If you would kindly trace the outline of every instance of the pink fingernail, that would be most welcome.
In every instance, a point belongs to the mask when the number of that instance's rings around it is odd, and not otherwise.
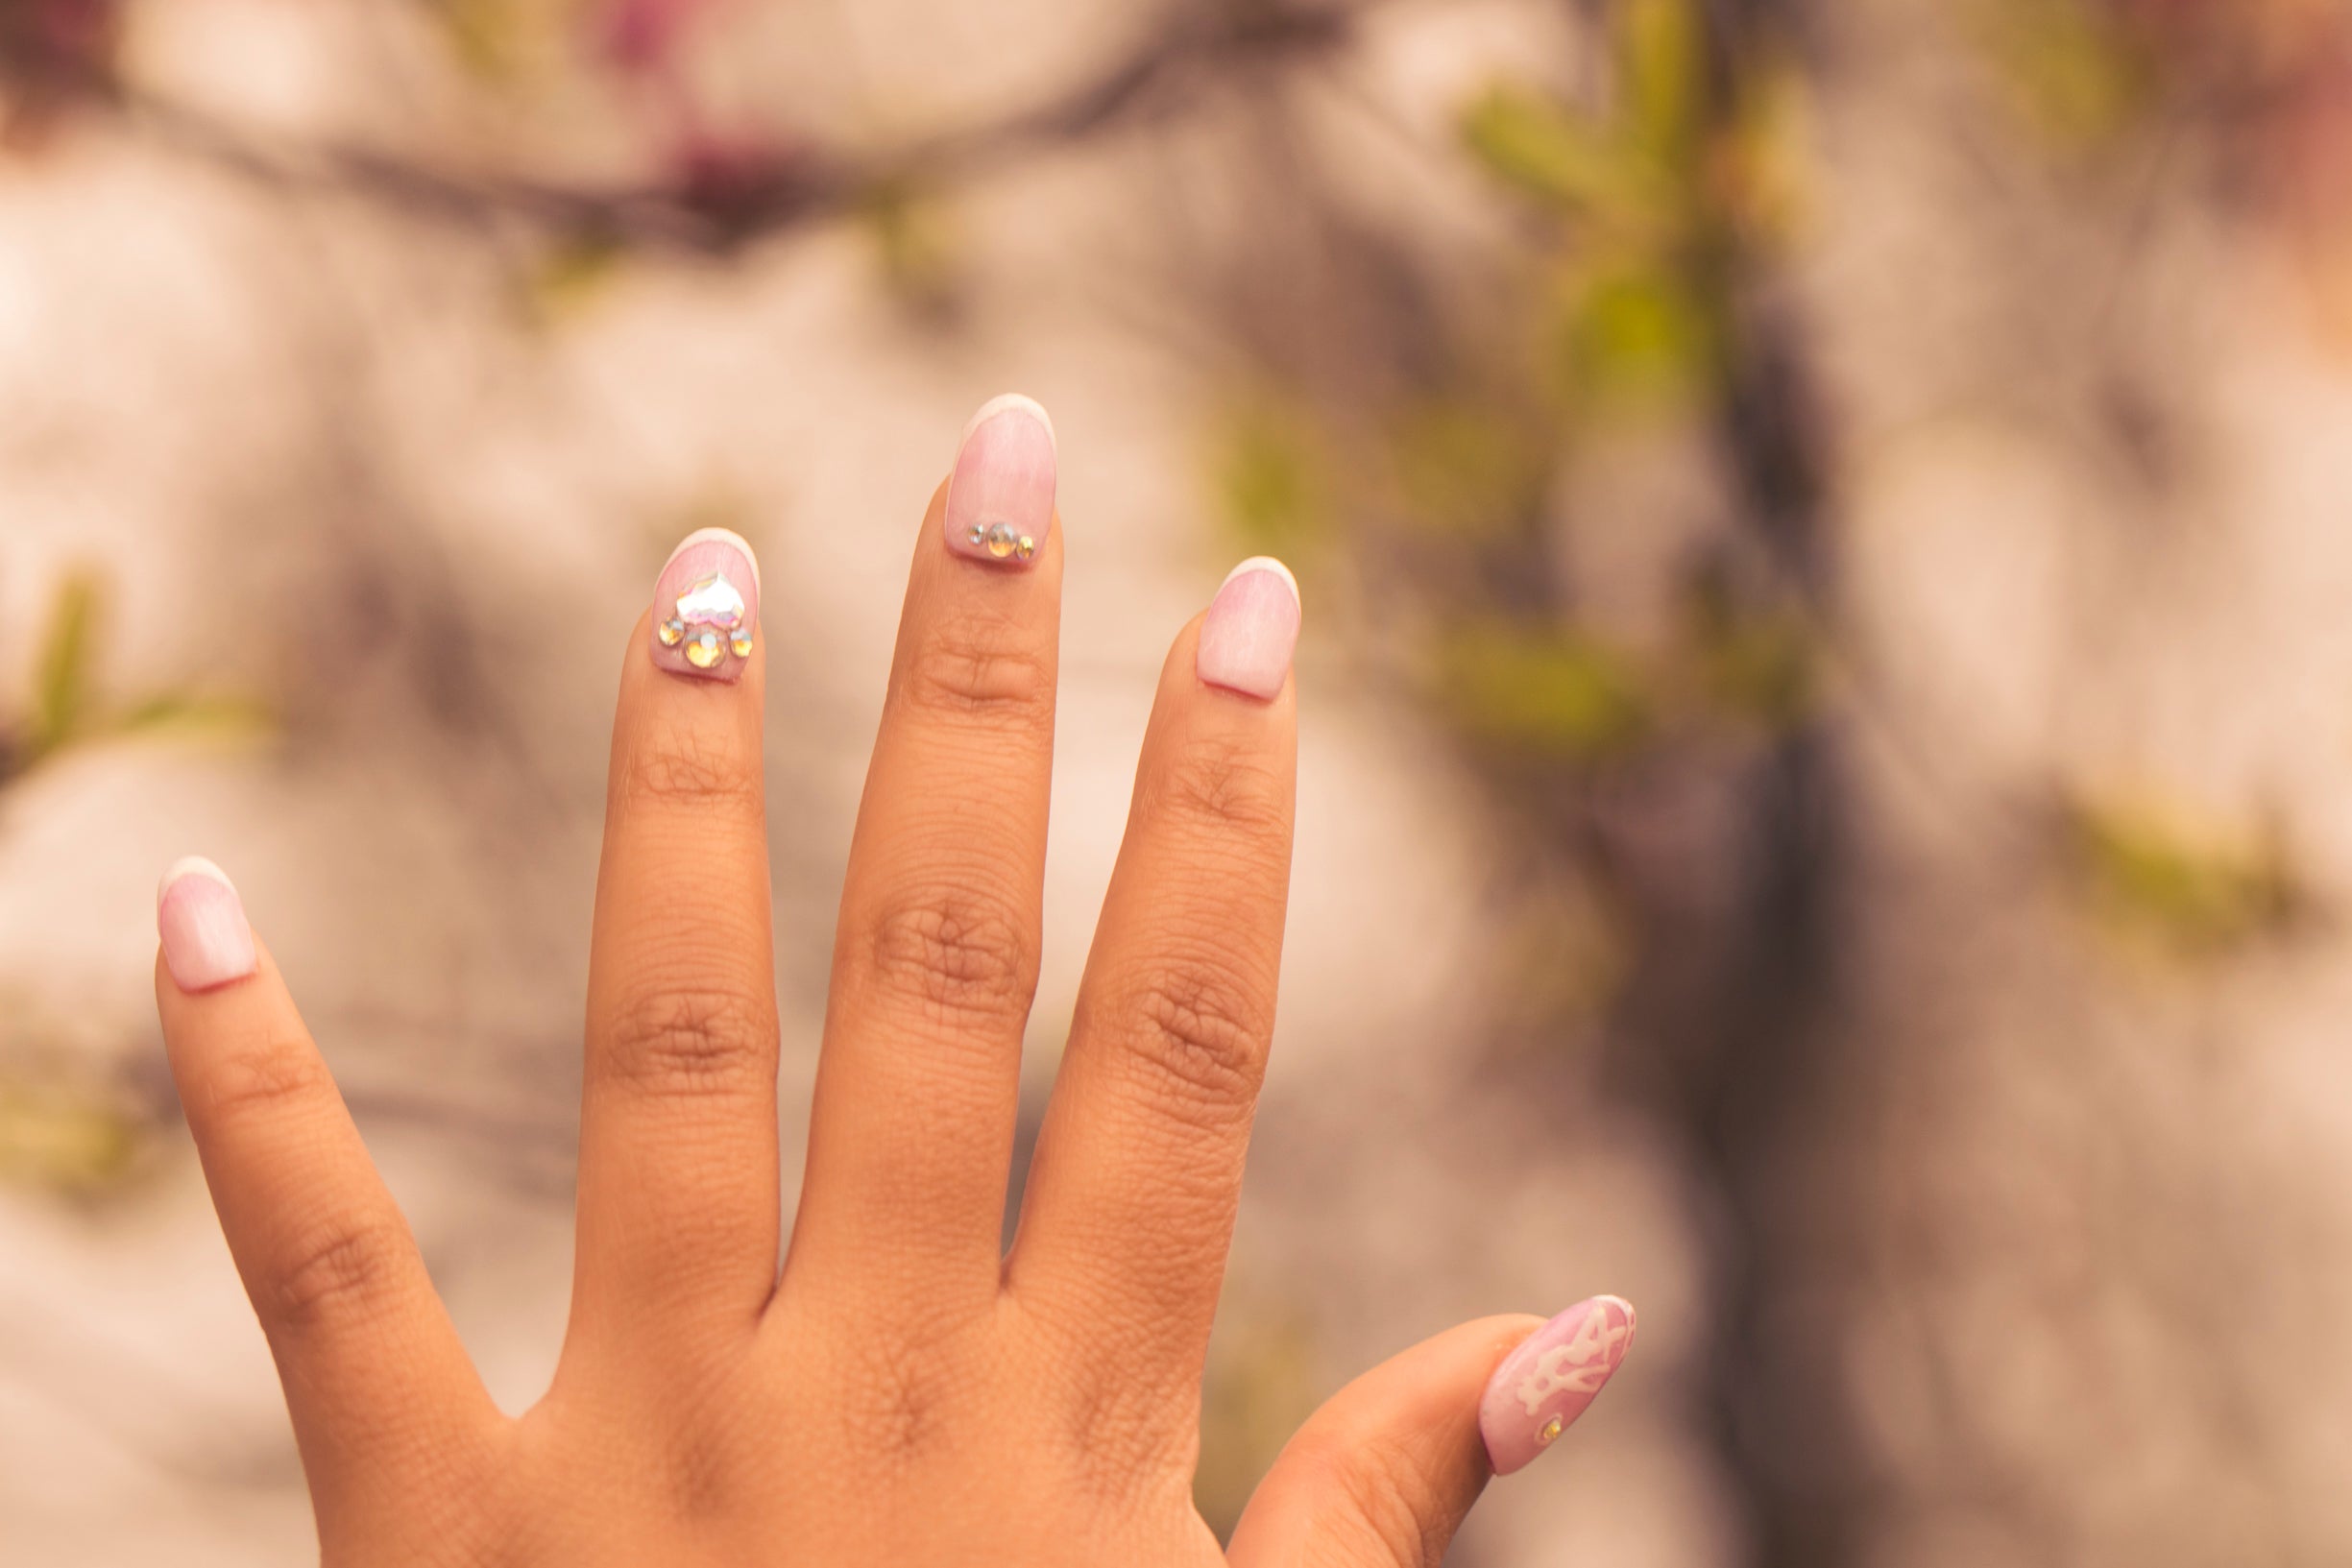
[[[945,503],[945,533],[950,550],[968,557],[1026,566],[1043,546],[1053,522],[1056,482],[1056,444],[1050,418],[1039,404],[1025,397],[1008,394],[990,400],[977,412],[964,430]]]
[[[176,861],[165,873],[158,889],[158,926],[165,963],[176,984],[184,992],[196,993],[213,989],[254,974],[257,960],[250,927],[239,897],[226,874],[209,860],[192,856]]]
[[[1526,1465],[1583,1412],[1625,1358],[1635,1336],[1636,1316],[1633,1305],[1614,1295],[1601,1295],[1577,1303],[1550,1320],[1510,1355],[1491,1379],[1481,1404],[1480,1428],[1495,1474],[1509,1474]]]
[[[1239,564],[1227,576],[1211,604],[1199,638],[1196,671],[1203,682],[1262,699],[1272,699],[1281,691],[1289,672],[1301,621],[1301,605],[1296,578],[1282,563],[1271,557],[1255,557]]]
[[[658,667],[684,675],[731,683],[740,679],[753,651],[758,619],[759,585],[757,563],[747,543],[730,530],[706,527],[688,536],[673,551],[658,577],[654,592],[652,658]]]

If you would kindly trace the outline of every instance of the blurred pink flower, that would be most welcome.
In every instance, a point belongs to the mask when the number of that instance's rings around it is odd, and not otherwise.
[[[7,139],[19,150],[38,144],[65,110],[81,96],[103,88],[111,72],[119,31],[119,0],[0,0],[0,79],[5,79],[6,106],[0,116]]]
[[[594,23],[597,54],[609,64],[624,72],[649,72],[668,64],[684,35],[707,6],[707,0],[602,0]]]
[[[759,132],[722,131],[702,127],[691,129],[671,147],[667,159],[671,181],[692,205],[724,221],[737,216],[764,194],[786,181],[807,156],[807,146],[791,138]]]

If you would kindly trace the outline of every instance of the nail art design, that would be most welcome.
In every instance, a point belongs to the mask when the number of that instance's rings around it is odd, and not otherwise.
[[[754,649],[758,588],[757,567],[746,543],[728,529],[699,529],[677,547],[657,581],[654,603],[654,663],[667,669],[732,682],[738,679]]]
[[[157,899],[158,929],[166,967],[181,991],[192,993],[207,991],[253,975],[258,963],[249,923],[232,883],[217,865],[202,857],[188,856],[174,863],[159,881]]]
[[[984,404],[968,423],[960,443],[945,504],[945,531],[950,549],[968,557],[1026,566],[1045,542],[1053,520],[1057,471],[1056,442],[1050,418],[1037,402],[1018,395],[1004,395]]]
[[[1196,658],[1197,675],[1205,683],[1262,699],[1278,696],[1287,679],[1301,620],[1301,605],[1296,578],[1282,563],[1269,556],[1245,560],[1228,574],[1212,602],[1200,630]]]
[[[1481,1430],[1496,1474],[1508,1474],[1527,1464],[1583,1412],[1625,1358],[1634,1338],[1637,1315],[1629,1302],[1606,1294],[1574,1305],[1552,1319],[1513,1352],[1491,1377],[1481,1405]]]

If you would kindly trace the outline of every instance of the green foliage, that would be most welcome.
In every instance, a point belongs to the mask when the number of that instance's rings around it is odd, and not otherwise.
[[[2191,826],[2177,814],[2141,802],[2077,801],[2069,808],[2068,818],[2079,880],[2094,907],[2120,934],[2153,939],[2170,950],[2190,954],[2226,950],[2287,923],[2301,900],[2278,845],[2265,838],[2227,830]]]
[[[1592,761],[1621,753],[1648,733],[1656,715],[1635,669],[1600,644],[1563,629],[1523,627],[1484,619],[1457,627],[1440,642],[1437,664],[1443,710],[1476,738],[1536,756]]]
[[[2156,81],[2153,60],[2120,7],[2105,0],[1980,0],[1978,30],[2026,119],[2049,140],[2067,147],[2091,147],[2108,143],[2137,124],[2152,105]]]
[[[1693,0],[1623,0],[1618,12],[1616,35],[1623,125],[1629,141],[1664,169],[1688,170],[1702,145],[1702,101],[1705,85],[1704,36]]]
[[[426,11],[440,26],[457,63],[470,74],[492,83],[518,76],[528,58],[546,52],[557,30],[572,25],[578,0],[430,0]]]
[[[1463,113],[1460,130],[1467,149],[1495,180],[1524,195],[1566,211],[1598,215],[1617,215],[1643,199],[1640,177],[1600,127],[1573,113],[1554,100],[1515,85],[1497,84],[1477,97]]]
[[[118,1186],[132,1174],[152,1143],[150,1124],[109,1094],[74,1091],[59,1085],[0,1078],[0,1180],[14,1185],[86,1195]]]
[[[101,700],[94,670],[109,615],[104,586],[92,573],[70,574],[59,588],[36,654],[32,700],[24,722],[0,734],[0,783],[5,784],[73,746],[160,732],[227,734],[264,728],[269,717],[257,705],[238,699],[181,691],[156,692],[123,709],[110,708]]]
[[[1306,554],[1324,538],[1330,524],[1331,488],[1321,444],[1308,417],[1284,403],[1262,398],[1249,400],[1229,414],[1215,440],[1211,465],[1213,489],[1230,530],[1250,551],[1291,557]]]
[[[1576,408],[1632,409],[1676,403],[1709,387],[1720,371],[1722,351],[1710,305],[1670,257],[1649,254],[1631,257],[1617,265],[1573,271],[1563,282],[1556,308],[1554,372],[1559,390]]]
[[[1703,137],[1704,58],[1699,28],[1688,0],[1625,0],[1615,12],[1616,95],[1606,112],[1588,112],[1516,84],[1497,84],[1470,101],[1459,124],[1466,148],[1498,181],[1556,210],[1588,218],[1608,229],[1670,229],[1700,204],[1697,183]]]
[[[1598,108],[1578,107],[1516,85],[1497,84],[1472,101],[1462,117],[1463,141],[1472,158],[1500,183],[1564,220],[1546,311],[1546,376],[1573,418],[1680,405],[1719,383],[1732,364],[1731,289],[1739,252],[1777,235],[1794,211],[1796,96],[1786,70],[1758,65],[1719,93],[1710,85],[1701,0],[1621,0],[1611,13],[1614,89]]]
[[[36,659],[35,700],[26,749],[37,757],[64,745],[86,720],[90,688],[89,673],[92,629],[100,594],[93,576],[78,572],[66,578],[58,591]]]
[[[1195,1502],[1220,1538],[1227,1537],[1259,1480],[1317,1403],[1313,1338],[1300,1313],[1278,1302],[1238,1300],[1230,1290],[1218,1316],[1202,1386],[1200,1452],[1195,1474]]]
[[[1440,534],[1470,539],[1491,539],[1522,535],[1537,519],[1555,455],[1552,441],[1502,411],[1457,399],[1432,399],[1410,410],[1398,422],[1391,446],[1398,489],[1410,518]]]
[[[605,291],[623,272],[628,256],[627,247],[612,237],[584,233],[564,236],[542,256],[526,277],[524,286],[531,303],[543,317],[559,318],[574,314]]]
[[[946,206],[915,186],[901,181],[883,181],[867,192],[859,214],[872,241],[884,279],[899,302],[922,312],[938,313],[955,304],[960,279],[956,260],[960,253]]]
[[[1789,617],[1759,617],[1729,629],[1707,644],[1705,670],[1709,696],[1720,711],[1754,719],[1776,731],[1791,728],[1810,714],[1817,686],[1811,637],[1801,624]]]

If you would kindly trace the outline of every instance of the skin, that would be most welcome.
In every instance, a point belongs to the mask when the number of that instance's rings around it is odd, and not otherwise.
[[[225,1234],[279,1366],[328,1566],[856,1565],[890,1562],[1280,1568],[1433,1564],[1491,1474],[1476,1413],[1488,1377],[1540,1319],[1489,1317],[1434,1338],[1349,1384],[1296,1435],[1224,1550],[1191,1503],[1200,1375],[1273,1019],[1295,804],[1295,688],[1266,702],[1205,685],[1194,674],[1198,618],[1177,636],[1160,680],[1128,820],[1010,1252],[998,1245],[1015,1121],[1019,1048],[1037,977],[1062,565],[1058,524],[1028,571],[958,558],[942,543],[941,488],[922,527],[841,902],[801,1200],[788,1232],[780,1211],[773,976],[761,740],[766,639],[734,686],[657,670],[644,619],[627,637],[591,954],[572,1311],[559,1366],[545,1399],[517,1418],[491,1404],[266,947],[252,977],[185,995],[158,961],[156,986],[171,1060]]]

